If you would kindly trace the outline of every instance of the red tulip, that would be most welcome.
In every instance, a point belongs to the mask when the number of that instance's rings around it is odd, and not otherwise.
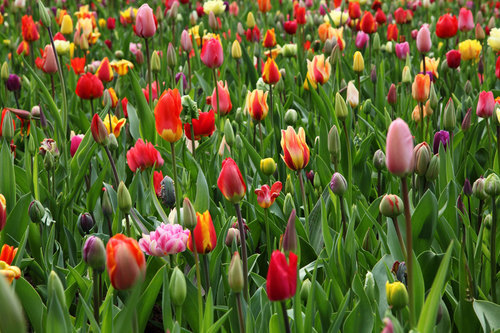
[[[37,40],[39,39],[39,35],[37,26],[33,20],[32,16],[23,15],[22,20],[22,35],[24,40],[28,42],[32,42]]]
[[[451,50],[446,53],[446,58],[448,67],[453,68],[458,68],[460,65],[461,59],[461,55],[459,51],[457,50]]]
[[[103,82],[111,82],[113,79],[113,71],[110,64],[108,57],[105,57],[101,62],[95,74],[96,74],[99,79]]]
[[[376,12],[375,17],[376,22],[380,25],[386,24],[387,18],[384,12],[380,9],[379,8]]]
[[[104,88],[102,82],[98,77],[91,73],[87,73],[81,76],[77,82],[76,91],[75,91],[78,96],[83,99],[93,99],[101,97],[103,93]]]
[[[269,300],[274,301],[280,301],[288,299],[294,296],[296,291],[297,277],[297,256],[292,252],[289,253],[289,263],[287,263],[286,255],[276,249],[271,256],[267,277],[266,288]]]
[[[71,157],[74,157],[75,154],[84,137],[83,133],[78,135],[73,135],[75,136],[71,137],[70,143],[71,141],[70,148],[70,153]]]
[[[5,243],[2,247],[0,254],[0,260],[8,264],[6,265],[11,265],[12,262],[18,250],[18,248],[14,248],[14,246],[10,246],[6,244]],[[1,206],[1,202],[0,204]]]
[[[20,55],[22,55],[21,54],[25,56],[29,55],[30,49],[29,43],[27,41],[23,40],[24,41],[21,41],[16,51],[17,54]]]
[[[155,117],[156,129],[159,135],[165,140],[171,143],[178,141],[182,135],[182,123],[180,119],[180,114],[182,110],[181,99],[178,89],[173,90],[169,89],[163,93],[155,107],[154,113]]]
[[[116,19],[111,17],[110,16],[107,20],[107,29],[110,30],[114,30],[116,25]]]
[[[262,72],[263,81],[268,84],[276,84],[280,79],[281,75],[278,67],[276,63],[272,57],[268,57],[263,67]]]
[[[389,171],[396,176],[402,177],[413,171],[414,167],[414,156],[413,151],[414,147],[413,142],[413,138],[407,124],[402,119],[398,118],[391,123],[388,130],[386,144],[386,164]]]
[[[153,101],[157,99],[158,99],[158,92],[157,94],[158,89],[157,85],[157,81],[154,81],[151,86],[152,95],[153,97]],[[149,103],[149,84],[145,87],[147,88],[142,89],[142,90],[147,102]]]
[[[148,4],[144,4],[137,10],[136,20],[134,28],[134,32],[135,32],[137,36],[144,38],[150,38],[154,36],[156,31],[157,26],[156,19],[153,13],[153,11]]]
[[[153,176],[153,181],[156,195],[159,197],[161,193],[161,182],[164,178],[162,171],[154,171]]]
[[[217,239],[215,229],[212,220],[211,216],[208,210],[202,214],[196,213],[197,218],[197,222],[196,226],[193,231],[196,244],[196,252],[200,254],[206,254],[210,252],[215,248],[217,243]],[[193,251],[192,241],[192,237],[190,232],[187,244],[189,250]]]
[[[202,61],[207,67],[212,68],[217,68],[221,66],[223,62],[224,56],[222,46],[220,40],[217,38],[213,38],[204,43],[200,55]]]
[[[305,15],[306,13],[306,9],[305,7],[301,7],[298,2],[295,2],[294,9],[294,17],[296,20],[298,24],[303,25],[306,23]]]
[[[456,17],[448,13],[441,16],[436,24],[436,35],[440,38],[450,38],[455,36],[458,30],[458,22]]]
[[[400,7],[396,9],[394,13],[394,17],[397,24],[403,24],[407,23],[407,11]]]
[[[370,12],[365,11],[365,12],[360,22],[360,29],[364,32],[368,34],[371,34],[377,31],[377,24],[373,16]]]
[[[290,20],[292,21],[288,21],[284,22],[284,26],[283,24],[284,29],[288,34],[293,35],[296,33],[298,25],[296,20]]]
[[[495,108],[495,100],[492,92],[491,91],[487,92],[486,91],[482,91],[479,95],[478,103],[477,104],[476,113],[478,117],[487,118],[492,116]]]
[[[273,184],[271,188],[266,184],[255,190],[255,192],[257,195],[257,199],[259,206],[265,209],[270,207],[274,202],[275,200],[280,194],[282,187],[282,183],[278,181]]]
[[[499,56],[496,61],[495,70],[495,74],[498,79],[500,79],[500,56]]]
[[[352,1],[354,2],[349,2],[348,7],[349,18],[350,17],[352,21],[361,17],[361,11],[360,7],[359,2],[356,2]]]
[[[126,155],[128,165],[131,171],[136,172],[138,168],[142,171],[154,165],[157,167],[160,167],[165,163],[160,154],[149,141],[145,143],[140,137],[137,141],[134,147],[130,148]]]
[[[220,190],[224,196],[227,200],[233,203],[238,203],[245,196],[246,190],[246,185],[244,181],[240,171],[237,165],[234,160],[230,158],[226,158],[222,163],[222,169],[219,176],[217,184]]]
[[[106,127],[97,113],[93,116],[91,124],[91,132],[94,139],[96,143],[104,145],[106,145],[108,141],[108,132],[106,128]]]
[[[198,119],[192,119],[194,138],[195,140],[199,140],[205,136],[211,136],[215,129],[215,114],[213,109],[208,112],[200,112]],[[183,125],[185,134],[188,139],[192,140],[191,135],[191,125],[187,123]]]
[[[71,66],[76,75],[79,75],[84,73],[85,64],[86,62],[85,57],[81,58],[76,58],[76,57],[71,59]]]
[[[389,24],[387,27],[387,41],[397,41],[398,37],[398,29],[396,24]]]
[[[111,283],[116,290],[125,290],[131,288],[139,279],[144,279],[146,271],[146,264],[144,255],[135,239],[129,238],[121,234],[117,234],[108,241],[106,248],[107,264],[108,272]]]
[[[226,81],[218,81],[217,86],[218,84],[219,103],[220,115],[227,115],[232,109],[232,105],[230,95]],[[213,109],[218,114],[217,101],[217,90],[215,87],[210,98],[210,103]]]

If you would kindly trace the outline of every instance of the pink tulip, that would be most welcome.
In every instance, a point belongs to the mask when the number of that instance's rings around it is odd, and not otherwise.
[[[45,73],[50,73],[48,74],[56,73],[58,69],[57,66],[56,58],[54,52],[54,50],[50,44],[45,47],[43,61],[43,68],[42,68]]]
[[[465,8],[461,8],[459,14],[458,23],[458,27],[460,31],[469,31],[475,28],[474,27],[473,15],[471,11]]]
[[[491,117],[495,108],[495,100],[492,92],[491,91],[487,92],[486,91],[482,91],[479,95],[478,104],[477,103],[476,113],[478,117],[486,118]]]
[[[420,29],[417,35],[416,44],[417,44],[417,48],[420,53],[424,53],[424,54],[430,51],[432,44],[431,38],[430,36],[430,32],[427,25],[423,25]]]
[[[401,43],[396,43],[395,46],[395,50],[396,56],[400,59],[405,60],[408,55],[410,51],[408,42],[405,42]]]
[[[408,126],[400,117],[391,123],[388,130],[386,144],[386,164],[389,171],[396,176],[405,176],[413,170],[414,164],[413,149],[414,147],[412,135]]]
[[[207,67],[212,68],[217,68],[221,66],[223,62],[224,58],[222,46],[220,41],[216,38],[212,38],[203,45],[200,56],[202,61]]]
[[[190,53],[193,48],[192,41],[190,36],[187,30],[186,29],[182,31],[181,38],[181,46],[184,51],[188,53]]]
[[[138,10],[137,12],[135,28],[135,32],[139,37],[146,38],[150,38],[154,36],[156,31],[156,20],[154,16],[153,11],[148,4],[143,4]]]
[[[232,105],[228,88],[227,83],[228,82],[218,81],[219,103],[220,115],[224,115],[228,114],[231,110],[232,109]],[[218,113],[217,104],[217,97],[216,93],[217,93],[215,87],[211,97],[211,105],[214,110]]]
[[[367,42],[369,41],[369,35],[363,32],[364,31],[359,31],[356,36],[355,44],[358,49],[361,49],[365,47]]]
[[[75,154],[82,140],[83,140],[84,136],[83,134],[78,134],[80,135],[74,135],[71,139],[70,154],[72,158]]]

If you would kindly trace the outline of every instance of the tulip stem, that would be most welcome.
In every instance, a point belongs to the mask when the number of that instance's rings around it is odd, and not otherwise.
[[[97,323],[99,323],[99,305],[100,301],[99,294],[99,273],[97,270],[93,269],[92,271],[93,275],[93,303],[94,317]]]
[[[177,223],[182,225],[181,221],[180,206],[179,198],[180,200],[180,193],[178,184],[177,173],[176,165],[175,150],[175,144],[176,143],[172,142],[170,143],[171,149],[172,163],[173,173],[173,177],[175,189],[176,210],[177,216]]]
[[[397,217],[392,217],[392,220],[395,228],[399,243],[400,243],[401,250],[403,254],[404,259],[407,260],[407,255],[406,250],[402,236],[399,226]]]
[[[498,167],[500,171],[500,125],[498,125],[496,126],[497,134],[497,157]]]
[[[482,221],[482,217],[483,203],[483,199],[482,201],[480,198],[479,203],[477,218],[477,224],[476,228],[477,230],[477,234],[479,234],[480,229]]]
[[[243,315],[243,313],[241,301],[241,293],[236,293],[236,298],[238,314],[239,325],[240,331],[241,333],[245,333],[245,325]]]
[[[175,309],[176,321],[180,324],[178,325],[182,325],[182,306],[176,306]]]
[[[106,153],[110,162],[114,177],[114,185],[116,190],[118,187],[119,182],[119,178],[117,173],[116,166],[110,151],[108,147],[106,146],[104,146]]]
[[[493,304],[497,302],[496,287],[496,239],[497,213],[496,200],[496,196],[492,196],[492,222],[490,236],[490,262],[491,290]]]
[[[422,142],[427,141],[425,140],[424,127],[424,106],[422,102],[419,102],[420,120],[420,126],[421,138]]]
[[[406,235],[407,257],[406,263],[408,273],[407,276],[408,289],[409,301],[409,306],[410,328],[414,327],[415,322],[414,303],[413,275],[413,267],[412,236],[410,207],[408,193],[408,187],[406,177],[401,177],[402,191],[403,200],[405,216],[406,226]]]
[[[192,119],[191,120],[190,129],[191,139],[192,147],[192,151],[193,159],[197,160],[196,159],[196,151],[195,153],[196,147],[195,142],[196,142],[194,134],[194,127]]]
[[[145,44],[147,56],[147,72],[148,92],[148,97],[149,95],[148,101],[151,109],[153,97],[152,94],[151,73],[151,57],[149,49],[149,42],[148,38],[145,38]]]
[[[303,201],[304,210],[305,224],[307,232],[309,232],[309,228],[308,215],[309,215],[308,208],[307,199],[306,195],[305,190],[303,179],[301,176],[301,170],[298,170],[297,173],[298,179],[299,177],[299,182],[301,190],[301,193]]]
[[[343,201],[343,196],[341,195],[339,195],[340,210],[341,212],[342,227],[343,233],[342,231],[343,237],[344,242],[345,240],[347,228],[345,214],[344,206]]]
[[[240,234],[241,245],[242,261],[243,269],[244,283],[244,287],[243,291],[245,300],[248,302],[249,297],[248,286],[248,264],[246,244],[246,236],[240,207],[239,203],[235,203],[234,206],[237,214],[238,220],[238,226]]]
[[[491,149],[492,145],[492,137],[490,123],[488,120],[489,119],[485,119],[487,127],[488,137],[488,144],[489,142],[488,148]],[[494,157],[492,160],[492,169],[494,169]]]
[[[288,316],[285,301],[282,301],[280,302],[283,315],[283,318],[285,326],[285,331],[286,333],[290,333],[291,331]]]
[[[190,90],[192,86],[191,77],[191,66],[189,53],[187,53],[187,57],[188,73],[188,89],[186,90]]]
[[[342,122],[346,139],[346,144],[348,167],[347,183],[348,189],[348,204],[350,205],[352,202],[352,169],[351,150],[350,139],[348,133],[345,118]]]
[[[265,218],[264,220],[266,232],[267,249],[268,255],[268,260],[270,261],[271,254],[272,252],[272,248],[270,235],[270,231],[268,219],[268,211],[267,207],[264,211]]]
[[[199,265],[198,254],[197,252],[195,239],[194,230],[191,230],[192,243],[194,259],[195,263],[196,273],[197,284],[198,294],[198,313],[199,327],[200,331],[201,331],[203,320],[203,312],[204,314],[201,292],[201,277]]]
[[[126,229],[127,235],[128,237],[132,237],[131,234],[131,230],[130,223],[129,214],[125,214],[126,220]]]
[[[90,99],[90,103],[91,107],[92,117],[95,113],[93,103],[93,99]]]
[[[203,268],[205,280],[205,285],[206,295],[207,295],[210,288],[209,267],[208,259],[207,255],[203,255]]]

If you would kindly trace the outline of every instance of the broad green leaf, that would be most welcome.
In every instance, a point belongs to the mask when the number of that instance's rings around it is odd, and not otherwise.
[[[163,273],[165,269],[165,265],[160,269],[159,269],[148,286],[144,291],[139,301],[138,306],[138,311],[139,327],[141,332],[145,330],[147,323],[156,300],[163,282]],[[169,288],[166,285],[165,288]]]
[[[24,318],[22,309],[21,304],[14,291],[3,276],[0,279],[0,313],[2,313],[2,318],[0,321],[0,331],[5,332],[26,332],[26,323]]]
[[[500,305],[487,301],[475,300],[473,304],[474,311],[479,319],[484,332],[490,332],[497,331],[500,327]]]
[[[46,307],[42,300],[40,296],[29,282],[22,277],[21,277],[16,281],[15,290],[16,294],[29,320],[30,324],[33,328],[35,332],[42,333],[42,321],[44,314],[46,311]]]
[[[14,168],[14,161],[13,156],[11,153],[10,145],[8,145],[6,140],[1,140],[2,144],[0,152],[0,193],[4,195],[6,201],[7,209],[7,213],[11,212],[15,206],[16,202],[16,184]]]

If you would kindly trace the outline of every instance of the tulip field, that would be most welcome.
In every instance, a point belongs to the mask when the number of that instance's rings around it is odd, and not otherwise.
[[[500,233],[498,225],[500,202],[500,1],[426,0],[5,0],[0,3],[0,333],[143,332],[272,332],[441,333],[500,332]]]

